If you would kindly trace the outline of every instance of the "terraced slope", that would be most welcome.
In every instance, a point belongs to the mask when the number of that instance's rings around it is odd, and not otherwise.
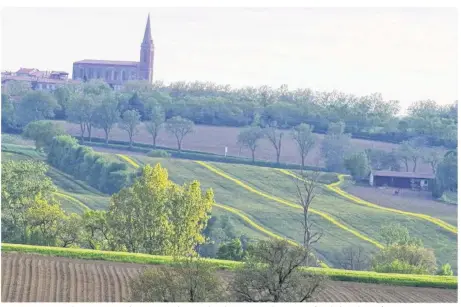
[[[439,226],[430,221],[365,205],[355,203],[335,193],[324,191],[315,198],[312,207],[325,212],[334,217],[346,225],[349,225],[368,237],[379,240],[379,232],[381,225],[388,223],[399,223],[405,226],[409,229],[411,235],[422,239],[426,247],[433,248],[440,263],[450,263],[455,270],[457,267],[457,234]],[[262,191],[291,202],[296,202],[296,188],[292,180],[287,176],[281,172],[274,169],[248,166],[234,165],[222,163],[209,163],[214,167],[227,173],[241,181]]]

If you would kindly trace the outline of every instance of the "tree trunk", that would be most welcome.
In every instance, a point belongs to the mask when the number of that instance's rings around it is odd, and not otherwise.
[[[414,160],[413,172],[416,172],[417,164],[417,160]]]
[[[408,160],[407,162],[407,160],[403,161],[405,162],[406,172],[410,171],[409,170]]]
[[[91,124],[87,124],[88,135],[89,141],[90,143],[91,141],[91,127],[92,129]]]
[[[108,143],[109,135],[109,131],[106,129],[104,129],[105,133],[105,142],[106,146]]]
[[[305,163],[305,157],[303,154],[301,157],[301,168],[304,169]]]
[[[156,149],[156,136],[152,135],[153,143],[153,149]]]
[[[255,161],[255,150],[252,150],[252,163],[256,162]]]
[[[81,136],[81,142],[84,143],[84,138],[85,128],[85,124],[81,123],[80,122]]]
[[[280,150],[278,149],[276,150],[277,160],[277,164],[281,163],[280,162]]]

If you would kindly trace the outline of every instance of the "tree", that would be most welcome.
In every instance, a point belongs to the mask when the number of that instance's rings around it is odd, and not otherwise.
[[[131,295],[129,300],[133,302],[216,302],[225,300],[225,290],[222,286],[222,280],[216,275],[216,268],[203,260],[188,258],[188,259],[180,261],[171,267],[161,267],[144,270],[141,274],[130,283]]]
[[[282,139],[284,134],[283,131],[278,130],[277,128],[277,124],[276,122],[272,122],[269,126],[264,129],[264,133],[269,140],[273,146],[276,152],[276,161],[278,165],[280,163],[280,159],[282,144]]]
[[[174,135],[177,139],[178,151],[181,152],[182,142],[184,137],[188,134],[193,132],[194,128],[194,123],[191,121],[187,119],[183,118],[179,116],[176,116],[171,118],[166,121],[166,128],[169,133]]]
[[[370,265],[370,259],[367,253],[362,246],[352,246],[343,248],[341,254],[337,256],[339,264],[343,269],[350,270],[358,270],[363,271],[368,269]]]
[[[94,102],[93,97],[88,96],[83,94],[82,92],[78,92],[75,96],[72,97],[67,113],[68,120],[73,123],[76,123],[80,125],[81,138],[83,144],[85,131],[86,131],[93,116],[94,108]]]
[[[61,247],[68,247],[73,245],[77,245],[80,241],[82,237],[82,230],[83,232],[82,225],[83,227],[82,221],[82,217],[74,212],[69,215],[65,215],[58,221],[57,228],[57,234],[56,236]]]
[[[159,133],[165,121],[165,113],[161,107],[159,106],[154,106],[150,111],[147,122],[145,124],[147,131],[151,134],[153,147],[155,150],[156,146],[156,141]]]
[[[24,96],[28,93],[32,91],[31,84],[30,82],[24,81],[23,81],[12,80],[7,82],[3,87],[2,85],[2,94],[4,94],[8,96],[11,100],[15,102],[18,101]]]
[[[375,254],[372,260],[372,267],[375,272],[389,273],[412,274],[417,274],[430,275],[436,273],[437,265],[435,256],[433,250],[424,248],[424,247],[412,244],[408,245],[399,245],[395,244],[387,247],[379,251],[379,253]]]
[[[122,118],[119,124],[119,127],[127,132],[129,137],[129,146],[131,149],[133,141],[133,136],[138,133],[138,131],[137,127],[140,123],[140,116],[138,112],[134,110],[128,110],[123,113]]]
[[[411,140],[402,142],[398,148],[398,152],[402,161],[404,162],[407,173],[409,170],[409,161],[413,161],[413,172],[416,172],[417,167],[419,159],[423,157],[422,156],[424,141],[420,138],[414,138]]]
[[[54,246],[56,242],[56,238],[58,233],[58,225],[59,221],[65,217],[64,211],[60,207],[59,203],[54,202],[50,203],[45,199],[41,198],[38,194],[35,198],[34,203],[28,208],[26,213],[26,217],[29,227],[33,230],[38,229],[41,235],[41,240],[38,242],[33,242],[36,243]]]
[[[314,199],[318,193],[319,182],[320,176],[320,172],[314,172],[308,173],[302,170],[301,177],[294,179],[296,187],[298,204],[302,207],[303,211],[303,217],[301,222],[303,230],[303,246],[310,254],[312,249],[312,245],[316,243],[320,240],[324,233],[313,230],[313,223],[309,211],[310,208]],[[305,265],[309,266],[309,256],[306,260]]]
[[[204,242],[202,231],[206,226],[213,201],[213,192],[209,190],[203,194],[200,189],[200,184],[196,181],[180,187],[168,180],[168,172],[158,164],[154,167],[146,166],[142,169],[142,174],[131,187],[124,188],[118,193],[112,196],[107,217],[111,232],[119,245],[124,247],[130,252],[144,252],[152,254],[165,254],[179,256],[184,256],[195,253],[197,245]]]
[[[368,158],[365,152],[357,152],[348,156],[344,161],[345,167],[349,172],[355,180],[363,180],[369,175],[370,169]]]
[[[108,145],[109,136],[110,132],[115,124],[120,121],[120,113],[118,110],[118,103],[113,95],[108,95],[102,99],[101,103],[95,109],[94,123],[95,127],[103,129],[105,133],[105,141]]]
[[[40,120],[49,119],[53,118],[55,114],[54,111],[60,107],[55,98],[50,94],[46,92],[40,91],[31,91],[26,94],[22,98],[19,103],[17,111],[18,119],[22,126],[24,126],[30,122]]]
[[[371,169],[376,170],[385,170],[400,171],[400,163],[398,154],[394,150],[391,152],[387,152],[383,150],[375,149],[366,149],[365,152],[367,156]]]
[[[25,160],[26,161],[9,161],[1,163],[1,184],[2,196],[1,200],[2,208],[2,219],[1,223],[2,235],[2,240],[6,242],[19,243],[27,244],[29,239],[28,228],[27,211],[36,201],[36,197],[41,196],[37,199],[53,202],[53,193],[56,189],[51,180],[46,174],[48,168],[45,164],[41,162]]]
[[[437,271],[437,275],[448,276],[453,276],[453,272],[450,264],[446,263],[447,264],[442,265],[440,269]]]
[[[443,149],[439,148],[427,148],[423,153],[423,161],[431,165],[432,170],[435,175],[436,173],[438,164],[442,161],[443,157]]]
[[[433,193],[433,198],[440,198],[444,191],[457,191],[457,183],[458,179],[457,172],[457,154],[447,154],[443,159],[438,165],[436,171],[436,176],[434,188]]]
[[[330,171],[341,172],[344,170],[344,159],[350,149],[350,142],[351,134],[344,134],[345,125],[341,122],[337,123],[330,123],[327,134],[326,134],[322,143],[321,151],[323,156],[325,159],[326,168]]]
[[[241,146],[246,147],[251,150],[252,154],[252,161],[254,164],[255,160],[255,149],[256,151],[258,141],[262,138],[263,134],[261,128],[260,128],[256,126],[253,126],[245,128],[239,133],[238,138],[238,144]]]
[[[18,128],[18,121],[16,107],[17,104],[11,99],[10,99],[8,95],[2,93],[1,100],[1,113],[2,127],[3,131],[10,130],[8,129],[12,129],[14,130]]]
[[[287,241],[275,240],[270,241],[260,241],[251,251],[246,261],[241,268],[238,269],[231,283],[231,290],[238,302],[306,302],[312,300],[315,294],[320,290],[325,278],[324,276],[302,270],[301,267],[305,262],[308,256],[308,252],[302,247],[297,247],[291,246]]]
[[[61,125],[48,121],[43,121],[39,121],[29,122],[24,129],[22,136],[27,139],[33,140],[35,143],[36,150],[40,151],[41,150],[51,145],[54,137],[65,134],[65,132]]]
[[[292,131],[292,138],[296,141],[301,158],[301,167],[304,168],[305,164],[305,160],[310,150],[315,146],[316,139],[312,131],[313,128],[310,125],[302,123],[295,127]]]
[[[242,244],[239,238],[235,238],[229,242],[222,244],[221,245],[217,253],[217,258],[220,259],[225,259],[230,260],[241,261],[243,258],[243,251]]]
[[[418,245],[422,245],[422,241],[419,239],[411,237],[407,228],[397,223],[390,223],[392,224],[387,224],[381,227],[380,231],[380,235],[386,246],[399,245],[411,245],[409,244]]]
[[[107,219],[107,212],[99,210],[86,210],[82,216],[83,234],[82,242],[89,248],[98,250],[103,249],[115,250],[115,246]]]

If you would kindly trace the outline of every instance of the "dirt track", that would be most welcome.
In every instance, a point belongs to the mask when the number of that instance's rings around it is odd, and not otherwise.
[[[58,257],[53,257],[27,254],[3,253],[1,278],[2,302],[121,302],[128,298],[129,280],[138,274],[146,265],[87,260],[80,260]],[[323,292],[318,293],[317,301],[324,302],[457,302],[457,290],[391,286],[348,282],[335,282],[328,284]]]

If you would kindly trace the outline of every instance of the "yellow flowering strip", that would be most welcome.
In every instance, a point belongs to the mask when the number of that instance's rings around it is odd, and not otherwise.
[[[65,194],[61,192],[55,192],[54,194],[58,196],[69,200],[75,203],[80,207],[85,210],[89,210],[90,208],[84,204],[84,203],[77,199],[67,194]]]
[[[201,161],[194,161],[198,164],[219,175],[233,182],[251,192],[282,204],[298,209],[302,208],[301,206],[290,202],[280,198],[262,192],[256,189],[251,187],[237,179],[236,179],[206,163]],[[357,237],[374,245],[379,248],[383,248],[383,245],[376,241],[360,233],[359,232],[344,225],[328,214],[311,208],[310,210],[311,212],[320,216],[327,220],[336,226],[351,233]]]
[[[136,168],[139,168],[139,165],[135,162],[129,157],[125,155],[121,154],[115,154],[119,157],[126,161],[131,165]]]
[[[358,197],[352,195],[344,191],[339,187],[344,181],[345,174],[339,174],[338,177],[339,181],[324,186],[329,190],[332,191],[355,203],[363,205],[380,210],[386,211],[413,217],[419,218],[430,222],[452,233],[457,234],[457,227],[450,224],[437,218],[435,218],[425,214],[410,212],[392,208],[383,207],[373,203],[364,200]],[[301,180],[303,179],[289,171],[280,169],[278,170],[283,173]]]

